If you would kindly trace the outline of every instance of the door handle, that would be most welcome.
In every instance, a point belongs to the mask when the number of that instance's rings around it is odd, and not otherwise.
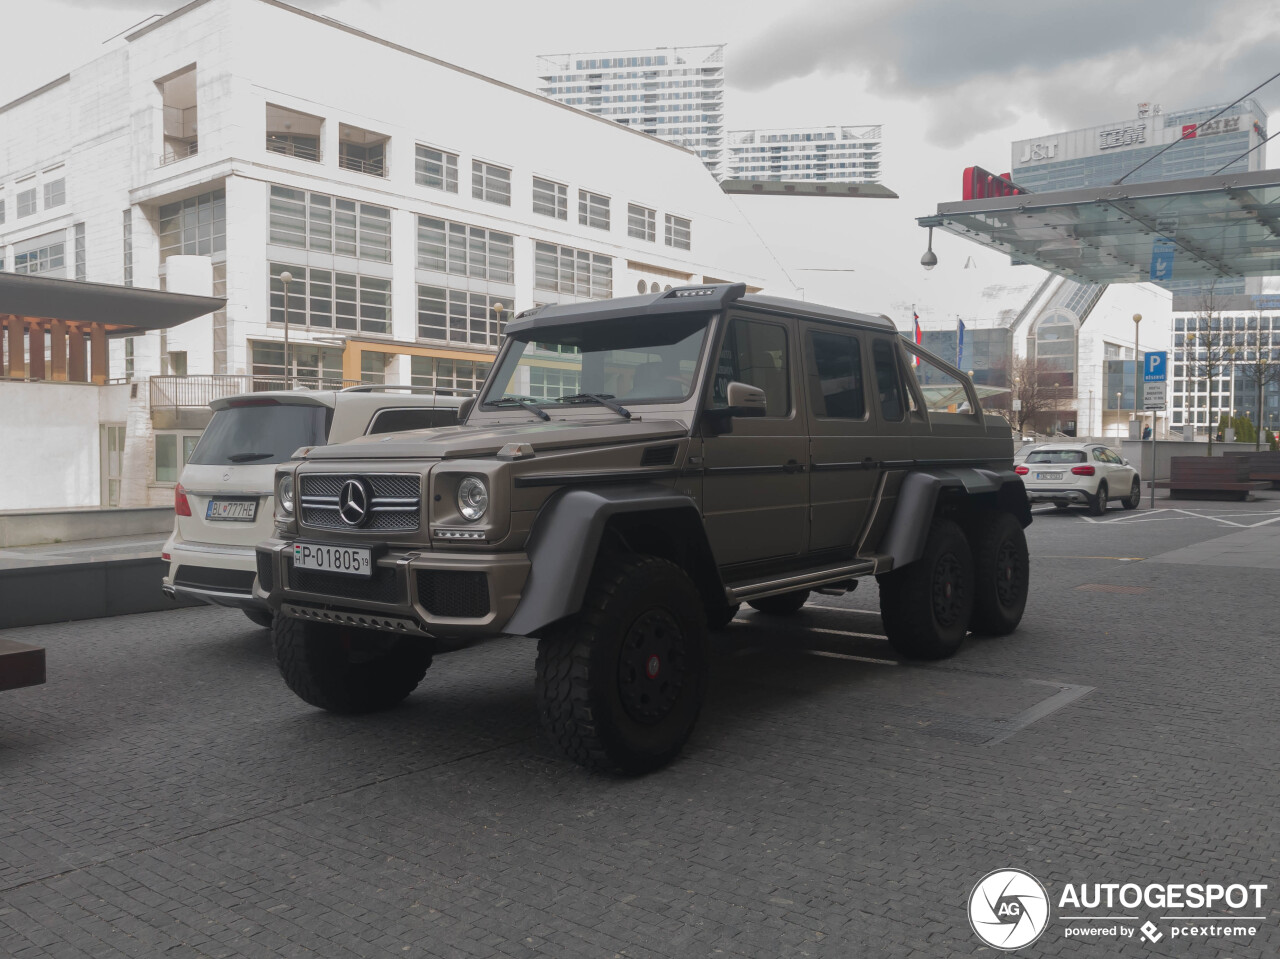
[[[791,459],[782,465],[783,472],[789,473],[804,472],[805,466],[794,459]]]

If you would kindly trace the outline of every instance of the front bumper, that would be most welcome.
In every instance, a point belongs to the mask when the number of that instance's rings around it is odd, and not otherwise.
[[[1093,500],[1095,492],[1078,488],[1026,488],[1029,503],[1042,503],[1046,502],[1076,504],[1088,504]]]
[[[268,608],[264,601],[254,595],[255,556],[253,547],[239,547],[184,543],[171,537],[165,548],[170,557],[169,573],[162,579],[162,591],[171,598],[183,597],[214,605],[243,609],[264,610]]]
[[[465,553],[431,550],[388,550],[377,556],[371,578],[293,568],[291,542],[274,539],[258,544],[256,552],[257,573],[252,596],[285,616],[438,638],[465,640],[499,636],[518,605],[531,567],[526,553]]]

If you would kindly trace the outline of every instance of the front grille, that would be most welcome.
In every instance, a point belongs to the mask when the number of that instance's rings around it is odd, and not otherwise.
[[[404,599],[397,571],[394,567],[376,566],[370,578],[298,568],[287,560],[290,589],[326,596],[386,603],[400,603]]]
[[[250,594],[254,577],[252,571],[192,566],[178,566],[174,576],[174,585],[213,590]]]
[[[489,594],[486,574],[482,572],[444,571],[418,571],[417,576],[417,592],[420,603],[431,615],[452,618],[480,618],[488,615],[490,608]]]
[[[272,553],[258,549],[256,553],[257,575],[260,586],[264,591],[269,592],[274,588],[274,582]]]
[[[418,529],[421,506],[421,477],[417,474],[372,474],[302,474],[299,478],[300,517],[302,524],[313,528],[346,530],[363,529],[386,531],[412,531]],[[343,522],[339,515],[339,494],[346,481],[353,478],[362,479],[368,486],[370,491],[369,518],[362,527],[352,527]]]

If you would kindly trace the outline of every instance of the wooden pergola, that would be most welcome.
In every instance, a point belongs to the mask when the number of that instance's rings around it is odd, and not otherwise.
[[[0,378],[104,384],[108,378],[107,337],[131,336],[168,328],[220,309],[226,301],[221,298],[197,296],[106,284],[0,272]]]

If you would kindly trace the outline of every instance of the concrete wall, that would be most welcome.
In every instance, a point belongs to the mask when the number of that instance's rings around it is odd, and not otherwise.
[[[79,384],[11,382],[0,381],[0,449],[4,464],[0,468],[0,501],[7,510],[96,506],[100,504],[100,389],[111,389]]]
[[[164,534],[173,529],[173,510],[171,505],[146,508],[39,510],[16,512],[0,512],[0,548],[149,534]]]
[[[1144,481],[1154,478],[1158,480],[1168,479],[1170,474],[1170,459],[1175,456],[1203,456],[1208,454],[1208,444],[1204,441],[1184,441],[1172,440],[1140,441],[1124,440],[1117,446],[1113,441],[1108,444],[1117,449],[1122,456],[1137,466]],[[1224,443],[1215,441],[1212,445],[1212,455],[1216,457],[1229,452],[1255,452],[1254,443]],[[1153,447],[1155,468],[1154,475],[1152,469]]]

